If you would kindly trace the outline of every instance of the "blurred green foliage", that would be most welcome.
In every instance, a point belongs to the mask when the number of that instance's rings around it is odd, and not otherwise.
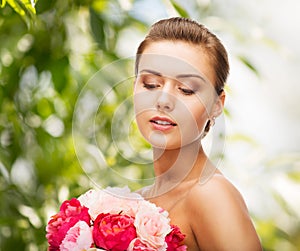
[[[45,226],[49,216],[57,211],[62,200],[81,194],[99,181],[103,186],[119,184],[113,173],[121,173],[124,177],[146,180],[152,177],[151,165],[133,164],[124,157],[127,137],[120,134],[118,140],[121,150],[117,151],[112,138],[112,114],[119,105],[131,95],[132,77],[112,89],[116,76],[133,76],[132,59],[122,60],[121,44],[130,45],[132,32],[142,37],[148,28],[147,7],[139,7],[142,1],[95,0],[75,1],[68,0],[60,1],[56,0],[50,1],[2,0],[0,12],[0,202],[0,250],[46,250]],[[289,251],[300,245],[300,227],[294,227],[290,235],[271,220],[266,220],[254,216],[265,250],[284,250],[278,248],[283,242]],[[178,1],[156,1],[167,16],[169,12],[184,16],[195,16],[190,12],[197,13],[201,19],[217,16],[222,20],[218,7],[209,1],[190,1],[190,8]],[[98,126],[90,131],[88,126],[75,120],[78,113],[74,113],[78,97],[84,97],[89,94],[88,99],[107,97],[101,104],[101,114],[96,112],[94,118]],[[98,169],[99,159],[80,157],[78,151],[94,153],[95,140],[101,144],[105,162],[113,172]],[[140,154],[149,150],[149,146],[136,133],[138,128],[133,124],[130,129],[131,139],[137,150],[130,158],[138,159]],[[132,123],[125,117],[133,111],[129,101],[123,105],[125,110],[119,113],[124,115],[116,122]],[[243,55],[236,55],[250,70],[259,75],[259,70]],[[284,199],[275,194],[278,204],[282,206],[284,212],[299,222],[286,205]],[[98,70],[113,62],[117,62],[118,70],[113,70],[113,64],[106,73],[105,68],[100,75],[94,75]],[[299,181],[299,175],[291,172],[290,177]],[[87,85],[85,84],[100,80],[107,80],[98,84]],[[232,35],[237,39],[240,35],[235,29]],[[138,182],[130,185],[135,189],[139,187]],[[232,27],[224,28],[224,32],[232,31]],[[74,122],[82,128],[74,128]],[[76,149],[74,142],[81,146]],[[77,112],[81,111],[78,104]]]

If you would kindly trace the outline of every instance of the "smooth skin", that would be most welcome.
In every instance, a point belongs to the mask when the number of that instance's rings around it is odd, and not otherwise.
[[[215,74],[208,56],[202,48],[185,42],[175,41],[156,41],[147,46],[141,58],[135,83],[134,100],[137,124],[143,136],[153,146],[154,168],[156,179],[153,185],[142,190],[142,195],[169,212],[171,223],[179,226],[181,230],[186,236],[185,243],[190,251],[210,251],[254,251],[262,250],[260,242],[247,210],[246,204],[238,191],[209,160],[202,148],[201,141],[204,129],[208,120],[221,114],[223,109],[225,98],[225,92],[217,96],[214,90]],[[158,119],[172,121],[172,126],[156,125]],[[202,183],[201,175],[204,170],[212,175]]]

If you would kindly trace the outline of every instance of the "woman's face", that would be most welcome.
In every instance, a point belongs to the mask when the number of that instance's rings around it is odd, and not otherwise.
[[[134,103],[136,119],[139,129],[146,140],[154,147],[168,149],[176,149],[189,144],[201,138],[205,126],[209,118],[219,115],[221,108],[213,84],[215,80],[214,71],[205,52],[199,47],[184,42],[162,41],[153,42],[146,47],[140,59],[134,92]]]

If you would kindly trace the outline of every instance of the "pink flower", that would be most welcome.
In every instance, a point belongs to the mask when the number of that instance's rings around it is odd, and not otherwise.
[[[116,189],[108,188],[104,190],[90,190],[78,198],[81,204],[89,208],[89,214],[94,221],[100,213],[104,213],[117,214],[121,211],[125,214],[131,216],[135,216],[139,203],[142,198],[141,196],[135,193],[130,193],[129,188],[122,188]]]
[[[84,221],[78,221],[74,226],[70,228],[62,242],[60,246],[60,251],[71,251],[69,250],[76,251],[80,251],[89,249],[92,245],[93,244],[92,231],[89,225]]]
[[[62,241],[65,237],[70,228],[74,226],[78,221],[85,221],[89,226],[90,222],[90,217],[88,213],[88,209],[86,207],[82,207],[80,203],[77,199],[73,198],[73,199],[63,202],[60,208],[60,212],[55,215],[51,217],[50,221],[48,223],[46,230],[47,231],[46,238],[48,239],[49,247],[49,251],[54,251],[59,250],[59,247]]]
[[[163,210],[154,204],[144,200],[139,194],[130,193],[130,189],[126,188],[110,188],[98,191],[94,190],[89,191],[78,198],[63,202],[58,213],[51,217],[46,229],[49,246],[48,251],[82,251],[86,250],[91,251],[163,251],[186,251],[187,247],[182,243],[185,237],[176,226],[171,226],[167,211]]]
[[[165,238],[167,234],[172,230],[169,224],[169,220],[168,215],[166,211],[161,211],[161,209],[157,207],[152,203],[145,201],[142,202],[136,215],[134,224],[136,228],[137,234],[142,241],[147,243],[156,250],[161,251],[166,250],[166,245]]]
[[[167,251],[186,251],[187,249],[186,245],[183,245],[183,241],[185,237],[185,235],[181,233],[180,229],[177,226],[173,225],[172,226],[172,231],[166,236],[165,240],[167,243]]]
[[[149,245],[147,242],[143,242],[141,239],[137,238],[133,240],[132,240],[129,246],[128,251],[155,251],[157,250],[152,247],[150,246]]]
[[[122,251],[127,250],[130,243],[136,236],[136,230],[133,224],[135,219],[127,215],[115,214],[99,214],[94,223],[93,236],[95,243],[97,247],[112,251]]]

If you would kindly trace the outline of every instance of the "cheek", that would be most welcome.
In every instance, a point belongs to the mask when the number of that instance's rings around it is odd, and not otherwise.
[[[213,108],[213,104],[214,96],[210,94],[212,93],[206,92],[197,98],[199,100],[192,105],[190,105],[190,111],[197,123],[199,130],[202,130],[206,123],[209,118]]]
[[[146,132],[145,128],[146,130],[145,123],[145,113],[136,113],[136,117],[135,115],[137,125],[141,134],[145,137],[146,137]]]
[[[138,127],[140,131],[144,136],[145,122],[146,121],[149,119],[149,115],[148,113],[153,110],[153,101],[151,95],[150,95],[143,91],[135,90],[133,99],[134,101],[134,108],[135,116]]]
[[[141,91],[137,89],[134,93],[134,110],[136,115],[138,115],[140,113],[150,109],[153,109],[154,97],[149,92]]]
[[[204,103],[199,101],[193,101],[195,102],[191,102],[183,104],[181,107],[179,112],[182,116],[181,115],[181,120],[185,121],[189,121],[189,123],[193,123],[194,127],[199,127],[203,121],[207,119],[208,115],[208,110]]]
[[[191,113],[197,124],[199,130],[202,130],[203,125],[206,121],[208,118],[208,111],[207,107],[202,104],[198,104],[197,106],[193,106]]]
[[[179,117],[179,126],[182,136],[183,142],[188,142],[198,138],[199,136],[203,131],[207,121],[208,116],[206,107],[201,103],[197,102],[193,103],[187,104],[179,111],[180,116]]]

